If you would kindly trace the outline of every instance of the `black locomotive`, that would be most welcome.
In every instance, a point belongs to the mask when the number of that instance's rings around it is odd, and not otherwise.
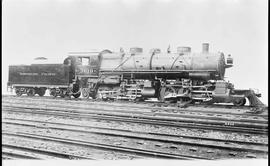
[[[153,49],[145,54],[141,48],[131,48],[129,52],[124,52],[122,49],[118,52],[113,52],[109,50],[105,50],[100,52],[73,52],[65,59],[63,64],[39,64],[10,66],[8,87],[13,88],[18,96],[25,94],[32,97],[36,94],[43,96],[46,90],[50,90],[50,95],[57,97],[73,96],[77,98],[81,96],[85,98],[115,99],[144,100],[155,97],[158,101],[188,103],[194,102],[219,103],[232,103],[238,106],[245,105],[247,98],[251,106],[258,106],[264,104],[257,98],[261,95],[250,89],[246,90],[235,89],[232,83],[224,81],[225,70],[233,65],[233,60],[230,55],[225,59],[223,52],[209,53],[209,43],[203,43],[203,50],[199,53],[192,53],[190,47],[178,47],[176,53],[169,50],[162,52],[158,49]]]

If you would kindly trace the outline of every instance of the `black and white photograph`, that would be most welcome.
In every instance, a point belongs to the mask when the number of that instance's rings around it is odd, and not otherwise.
[[[5,166],[38,165],[114,165],[159,165],[221,165],[268,166],[268,4],[268,0],[2,0],[2,162]]]

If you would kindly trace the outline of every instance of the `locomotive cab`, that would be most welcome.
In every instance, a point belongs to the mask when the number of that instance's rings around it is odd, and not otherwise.
[[[80,79],[86,77],[91,77],[98,76],[99,67],[100,65],[100,61],[98,53],[91,53],[93,52],[87,53],[73,52],[68,56],[69,57],[65,59],[64,64],[70,65],[71,67],[71,69],[74,74],[74,79]]]
[[[77,91],[82,93],[83,97],[89,96],[90,92],[93,91],[93,88],[98,81],[99,73],[100,61],[100,57],[99,52],[70,52],[68,58],[63,62],[70,65],[71,67],[71,73],[73,73],[73,84],[74,82],[73,88],[75,85]]]

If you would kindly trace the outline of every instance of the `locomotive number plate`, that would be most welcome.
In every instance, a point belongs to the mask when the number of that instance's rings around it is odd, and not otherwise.
[[[87,74],[85,75],[90,74],[97,74],[97,69],[89,68],[81,67],[76,69],[76,74]]]

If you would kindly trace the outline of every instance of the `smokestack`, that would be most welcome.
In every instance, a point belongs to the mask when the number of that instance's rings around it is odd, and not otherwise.
[[[203,43],[202,46],[202,52],[204,53],[208,53],[209,51],[209,43]]]

